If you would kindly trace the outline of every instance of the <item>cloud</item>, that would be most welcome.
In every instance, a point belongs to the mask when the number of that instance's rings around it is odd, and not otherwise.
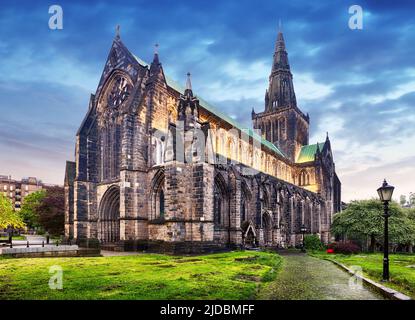
[[[251,1],[173,1],[154,2],[126,0],[121,3],[71,0],[59,2],[64,11],[64,30],[52,31],[47,28],[49,4],[31,1],[4,4],[0,13],[0,72],[3,76],[0,82],[0,147],[0,168],[16,175],[36,175],[50,182],[62,183],[64,160],[72,157],[76,130],[86,112],[90,93],[95,92],[114,34],[115,25],[120,24],[122,40],[132,52],[148,62],[152,59],[154,43],[160,43],[160,58],[166,73],[183,84],[186,72],[191,72],[195,92],[244,125],[249,127],[252,106],[258,112],[262,112],[275,43],[278,21],[281,17],[298,102],[301,109],[311,116],[311,142],[322,141],[328,130],[332,141],[337,169],[343,182],[344,200],[350,200],[354,194],[367,195],[377,181],[376,170],[396,171],[398,183],[407,187],[408,183],[400,179],[405,175],[408,181],[415,179],[415,173],[410,170],[410,159],[415,156],[414,140],[415,76],[413,61],[415,54],[415,22],[413,18],[413,1],[402,0],[392,6],[387,0],[359,1],[365,13],[364,30],[354,32],[348,28],[348,3],[313,2],[302,0],[285,1],[263,0],[260,5]],[[406,171],[402,175],[399,166],[402,162]]]

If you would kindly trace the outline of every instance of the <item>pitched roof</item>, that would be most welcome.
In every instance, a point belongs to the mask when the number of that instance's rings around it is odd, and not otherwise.
[[[256,133],[253,129],[244,128],[233,119],[224,113],[220,111],[202,98],[198,96],[199,101],[201,106],[208,111],[231,125],[235,128],[243,132],[252,138],[256,140],[271,150],[284,158],[287,158],[282,151],[276,146],[271,142],[265,139],[260,135]],[[167,85],[179,93],[184,94],[185,88],[172,79],[166,76]],[[150,65],[138,57],[133,55],[139,64],[145,67],[149,67]]]
[[[324,148],[325,144],[325,141],[324,143],[320,143],[309,145],[303,146],[300,151],[299,155],[298,155],[296,163],[303,163],[313,161],[315,160],[315,155],[317,151],[317,146],[319,147],[320,151]]]

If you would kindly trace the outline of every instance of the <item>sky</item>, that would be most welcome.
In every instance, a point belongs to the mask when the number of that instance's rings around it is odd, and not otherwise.
[[[65,160],[74,160],[75,134],[87,110],[90,93],[95,93],[118,23],[121,27],[121,39],[130,51],[146,61],[151,61],[155,43],[159,44],[159,54],[165,73],[184,84],[186,72],[191,71],[194,92],[243,124],[249,127],[251,110],[262,111],[279,23],[281,19],[299,107],[311,116],[310,143],[323,142],[328,130],[332,145],[337,172],[342,184],[343,201],[375,197],[377,189],[385,177],[395,188],[395,197],[415,191],[415,2],[399,0],[338,0],[316,1],[303,0],[279,1],[224,0],[160,1],[60,1],[19,1],[1,0],[0,16],[0,175],[11,175],[16,179],[33,175],[48,183],[63,184]],[[49,29],[49,7],[53,4],[61,5],[63,12],[63,30]],[[350,5],[360,5],[363,11],[363,29],[349,29]]]

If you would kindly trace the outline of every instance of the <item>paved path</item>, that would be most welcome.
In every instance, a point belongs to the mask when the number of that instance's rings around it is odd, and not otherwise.
[[[284,258],[284,265],[277,278],[271,285],[263,290],[260,295],[260,299],[285,300],[380,300],[385,298],[371,291],[365,287],[355,286],[349,286],[350,276],[344,271],[340,269],[331,262],[308,256],[304,254],[282,254]]]

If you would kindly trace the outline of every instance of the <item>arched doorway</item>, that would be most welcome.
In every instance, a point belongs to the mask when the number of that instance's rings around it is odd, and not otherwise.
[[[250,248],[256,247],[257,240],[256,237],[256,233],[254,228],[251,222],[246,221],[243,225],[242,227],[244,234],[243,232],[244,245],[245,247]]]
[[[101,242],[105,243],[116,242],[120,240],[120,225],[119,221],[120,211],[120,188],[117,186],[111,186],[105,193],[101,200],[99,208],[99,233]]]

